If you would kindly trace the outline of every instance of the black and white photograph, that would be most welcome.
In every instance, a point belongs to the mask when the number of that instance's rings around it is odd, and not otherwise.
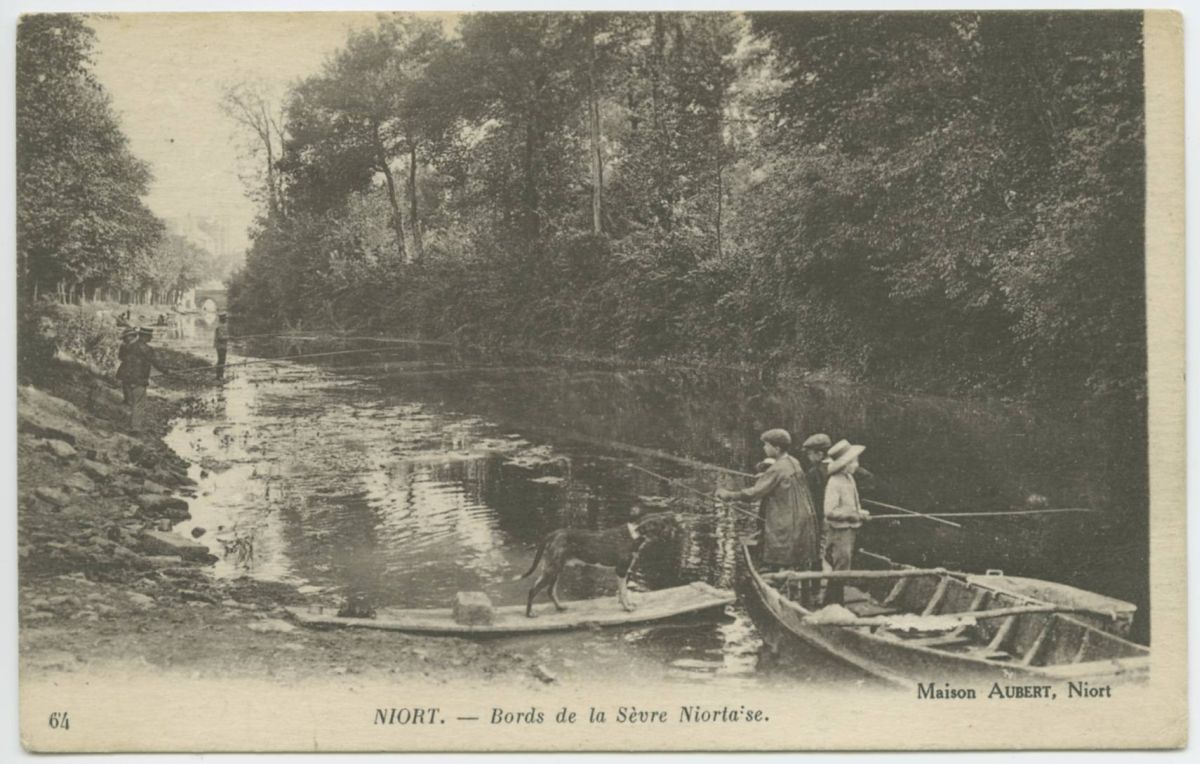
[[[35,752],[714,750],[1181,748],[1187,739],[1183,346],[1182,17],[1166,10],[746,11],[731,10],[230,13],[27,13],[16,19],[16,551],[22,745]]]

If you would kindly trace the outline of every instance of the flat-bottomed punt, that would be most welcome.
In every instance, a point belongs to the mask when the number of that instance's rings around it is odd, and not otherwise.
[[[803,581],[822,574],[788,571],[763,574],[755,568],[748,547],[742,546],[749,573],[749,608],[767,644],[778,649],[789,642],[800,643],[895,685],[914,688],[920,683],[968,678],[1017,682],[1144,681],[1149,668],[1149,649],[1123,638],[1134,606],[1075,588],[1031,579],[954,573],[940,569],[916,569],[870,555],[873,568],[833,574],[846,580],[844,606],[808,610],[797,601]]]
[[[736,596],[734,592],[713,587],[703,582],[694,582],[686,585],[637,594],[634,611],[625,611],[614,596],[564,602],[568,610],[558,612],[550,605],[538,607],[536,618],[527,618],[524,605],[496,607],[491,623],[462,623],[456,620],[453,609],[408,609],[380,608],[374,618],[343,617],[302,607],[286,608],[300,625],[321,628],[343,627],[375,629],[423,634],[490,637],[638,624],[722,608],[735,602]]]

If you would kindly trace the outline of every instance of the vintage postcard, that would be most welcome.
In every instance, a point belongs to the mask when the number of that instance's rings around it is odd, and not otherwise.
[[[21,741],[32,752],[858,750],[1182,748],[1187,741],[1184,371],[1182,17],[1169,11],[729,12],[24,14],[16,24],[17,526]]]

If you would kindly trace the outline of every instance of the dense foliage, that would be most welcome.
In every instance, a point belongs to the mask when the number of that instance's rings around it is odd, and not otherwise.
[[[64,14],[30,14],[22,17],[17,34],[17,246],[19,283],[24,298],[53,294],[63,302],[123,293],[128,298],[168,299],[214,274],[211,255],[178,237],[165,235],[163,223],[141,202],[152,180],[148,166],[131,153],[107,94],[91,70],[95,35],[81,16]]]
[[[231,283],[232,304],[244,326],[346,326],[643,358],[690,357],[819,370],[905,386],[1140,398],[1144,388],[1142,24],[1138,13],[721,14],[467,14],[452,31],[413,16],[383,16],[373,29],[355,33],[321,71],[296,85],[282,105],[281,144],[247,264]]]

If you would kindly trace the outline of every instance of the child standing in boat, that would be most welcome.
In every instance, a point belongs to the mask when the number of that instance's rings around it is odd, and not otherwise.
[[[862,508],[854,475],[859,468],[858,459],[866,447],[842,440],[829,449],[825,470],[828,476],[825,488],[824,511],[827,539],[825,555],[833,571],[852,570],[857,531],[870,515]],[[825,604],[842,604],[844,596],[844,583],[839,580],[830,580],[826,592]]]
[[[770,566],[807,571],[819,560],[819,532],[812,500],[804,473],[798,461],[788,453],[791,445],[791,436],[785,429],[771,429],[761,435],[765,456],[773,461],[750,488],[739,490],[717,489],[716,497],[723,500],[760,501],[762,522],[762,562]],[[806,586],[805,599],[811,588]]]

